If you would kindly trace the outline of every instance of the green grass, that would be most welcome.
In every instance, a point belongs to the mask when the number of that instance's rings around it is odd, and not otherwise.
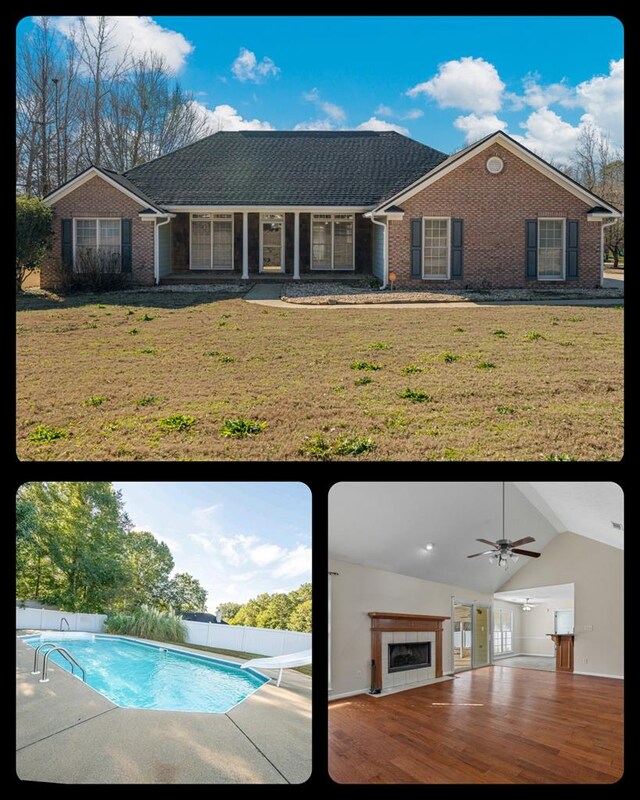
[[[60,296],[17,295],[17,454],[21,460],[90,461],[296,461],[323,457],[308,446],[315,433],[324,437],[329,446],[328,459],[369,461],[490,460],[543,460],[547,454],[568,454],[580,461],[615,460],[623,453],[623,315],[612,307],[504,306],[382,309],[297,309],[285,317],[223,294],[133,293]],[[269,423],[259,435],[232,439],[219,433],[224,421],[238,418]],[[342,457],[331,451],[338,438],[355,436],[375,442],[375,450]],[[391,349],[375,351],[378,370],[350,369],[377,340],[391,344]],[[185,431],[164,431],[158,423],[176,413],[198,420]],[[153,331],[153,341],[143,338],[132,348],[131,322],[148,313],[154,324],[136,322],[142,332]],[[412,402],[397,396],[408,388],[432,394],[434,402]],[[531,331],[554,332],[545,342],[522,341]],[[82,405],[89,397],[104,394],[110,399],[99,408]],[[237,360],[225,366],[207,353],[214,350]],[[449,352],[462,356],[456,363],[445,363],[440,355]],[[230,325],[217,329],[222,314],[231,314]],[[153,347],[158,353],[141,357],[137,348]],[[371,384],[353,385],[359,377],[373,377]],[[516,408],[516,414],[500,414],[498,406]],[[509,333],[505,338],[492,335],[498,329]],[[497,368],[476,368],[483,361]],[[104,303],[111,315],[95,307]],[[97,328],[85,327],[90,318]]]
[[[99,407],[109,399],[105,396],[92,396],[83,402],[83,406],[88,406]]]
[[[187,416],[180,414],[176,414],[159,420],[158,425],[162,430],[171,432],[176,431],[182,432],[187,430],[193,426],[196,422],[196,418],[192,416]]]
[[[191,649],[203,651],[230,657],[237,658],[243,661],[249,660],[255,658],[265,657],[264,654],[260,654],[242,651],[210,647],[188,643],[181,646]],[[291,668],[296,671],[312,677],[312,664]]]
[[[402,369],[403,374],[408,375],[413,374],[417,374],[422,372],[422,368],[420,366],[413,364],[409,364]]]
[[[351,369],[355,370],[378,371],[383,368],[381,364],[364,361],[356,361],[351,364]]]
[[[114,613],[109,614],[104,624],[106,633],[134,636],[140,638],[158,641],[184,643],[187,635],[187,628],[183,620],[172,611],[163,611],[143,605],[130,614]]]
[[[373,343],[369,345],[369,349],[376,350],[389,350],[393,346],[387,342],[382,341],[378,341]]]
[[[368,376],[363,376],[358,378],[354,381],[354,385],[359,386],[367,385],[373,382],[372,378]]]
[[[267,423],[255,420],[242,418],[236,418],[234,419],[228,419],[223,422],[220,432],[223,436],[231,438],[245,438],[251,436],[255,436],[265,430]]]
[[[526,334],[523,338],[524,341],[535,341],[540,340],[546,338],[540,333],[535,331],[531,331]]]
[[[453,363],[460,360],[461,356],[448,352],[441,355],[441,359],[446,363]]]
[[[403,399],[407,399],[413,402],[420,403],[427,401],[432,399],[428,394],[422,391],[418,390],[413,390],[407,387],[404,391],[400,392],[398,396]]]
[[[492,370],[496,368],[496,364],[492,362],[488,361],[482,361],[478,363],[477,362],[476,367],[477,369],[486,370]]]

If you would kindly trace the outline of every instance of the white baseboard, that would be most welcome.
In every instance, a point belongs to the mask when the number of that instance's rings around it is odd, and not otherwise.
[[[580,675],[595,677],[600,677],[607,678],[624,680],[624,675],[615,675],[611,674],[597,673],[581,671],[576,671],[574,670],[573,674]]]
[[[369,688],[362,688],[364,689],[355,690],[347,692],[335,694],[329,694],[328,699],[330,701],[341,699],[358,695],[363,694],[369,694]]]

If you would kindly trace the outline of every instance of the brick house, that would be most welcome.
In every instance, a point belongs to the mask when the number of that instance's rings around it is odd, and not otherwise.
[[[375,275],[385,286],[392,272],[398,287],[521,287],[543,282],[548,286],[599,287],[601,279],[603,226],[621,213],[499,130],[450,157],[395,132],[220,132],[121,174],[92,166],[51,193],[44,201],[54,208],[56,244],[41,274],[41,287],[55,289],[62,268],[81,271],[87,258],[105,256],[114,269],[131,273],[132,282],[139,285],[235,278],[317,279],[330,276]]]

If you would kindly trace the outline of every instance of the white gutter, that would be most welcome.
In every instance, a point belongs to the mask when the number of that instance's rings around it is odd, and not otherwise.
[[[363,216],[370,219],[373,223],[382,227],[383,229],[383,283],[379,290],[381,291],[387,288],[388,282],[388,262],[387,239],[388,230],[386,222],[377,221],[374,216],[374,212],[366,212]]]
[[[601,225],[601,241],[600,245],[601,249],[601,287],[604,279],[605,260],[604,233],[605,228],[609,227],[615,224],[619,220],[615,219]]]
[[[158,228],[169,223],[174,215],[170,215],[162,222],[156,222],[154,230],[154,281],[155,285],[158,285],[160,280],[159,269],[159,239]]]

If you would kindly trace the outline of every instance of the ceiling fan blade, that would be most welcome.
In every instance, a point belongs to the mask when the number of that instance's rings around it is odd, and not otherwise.
[[[496,543],[483,539],[476,539],[476,541],[489,545],[494,546],[492,547],[497,547]]]
[[[536,558],[540,557],[541,554],[536,552],[520,549],[512,548],[511,552],[516,554]]]
[[[518,540],[511,543],[512,548],[513,547],[517,547],[524,544],[528,544],[535,541],[535,539],[534,538],[529,536]]]
[[[470,555],[467,556],[467,558],[471,558],[481,556],[493,554],[496,551],[492,550],[488,550],[490,551],[485,551],[483,552]]]

